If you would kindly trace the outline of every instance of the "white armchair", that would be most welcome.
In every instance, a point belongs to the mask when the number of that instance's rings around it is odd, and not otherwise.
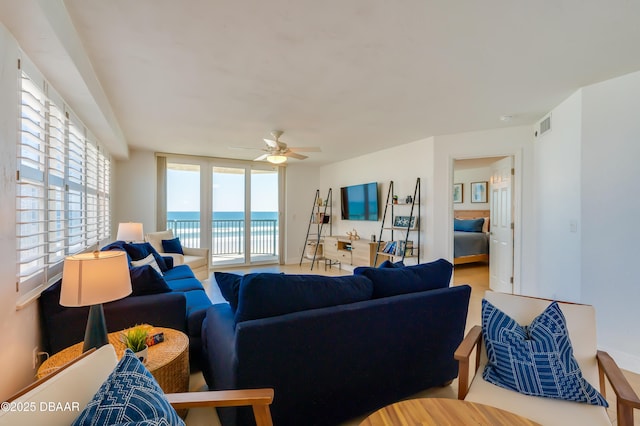
[[[612,425],[606,409],[601,406],[526,395],[491,384],[483,379],[482,373],[487,362],[487,355],[480,326],[473,326],[453,356],[460,362],[458,399],[485,404],[510,411],[544,425]],[[595,310],[593,306],[568,303],[559,303],[560,309],[566,320],[567,330],[570,337],[574,355],[582,372],[583,377],[605,397],[605,375],[616,395],[617,426],[633,426],[633,408],[640,408],[640,401],[622,373],[611,357],[605,352],[597,350]],[[552,302],[548,300],[487,291],[485,297],[488,301],[521,325],[529,324]],[[474,365],[470,367],[470,359],[475,349],[476,356]],[[470,384],[469,379],[470,371],[473,376]]]
[[[3,403],[3,410],[0,410],[0,426],[10,426],[23,425],[36,426],[43,425],[52,426],[72,424],[114,369],[118,362],[114,347],[109,344],[97,350],[92,350],[47,376],[24,389]],[[176,409],[209,407],[252,406],[257,426],[272,426],[270,407],[273,397],[273,389],[249,389],[245,390],[211,391],[165,394],[166,399]],[[212,425],[217,423],[212,417]],[[189,416],[185,422],[189,425]]]
[[[163,249],[162,240],[169,240],[175,238],[172,230],[170,230],[148,233],[145,236],[145,241],[149,242],[161,256],[171,256],[174,260],[174,265],[186,264],[191,268],[197,278],[201,280],[209,278],[210,260],[210,253],[208,248],[195,248],[183,247],[184,255],[176,253],[165,253]]]

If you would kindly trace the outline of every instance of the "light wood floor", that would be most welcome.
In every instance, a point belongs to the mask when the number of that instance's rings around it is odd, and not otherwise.
[[[468,264],[455,266],[453,285],[468,284],[472,287],[466,330],[481,323],[481,301],[485,293],[489,288],[489,280],[488,267],[483,264]],[[310,268],[310,263],[303,263],[303,266],[293,265],[276,265],[235,268],[226,271],[243,274],[251,272],[283,272],[289,274],[315,274],[335,276],[342,275],[352,275],[352,270],[340,269],[335,266],[325,271],[324,264],[314,265],[313,272]],[[457,398],[457,378],[450,386],[429,389],[411,397],[424,397]],[[191,410],[187,422],[187,426],[197,426],[203,424],[219,424],[211,421],[211,413],[201,414],[195,410]],[[607,385],[606,396],[610,404],[609,415],[615,426],[615,394]],[[640,395],[640,375],[629,372],[623,371],[636,393]],[[200,372],[191,376],[191,391],[205,389],[204,381]],[[357,426],[367,416],[365,415],[344,423],[340,426]],[[636,409],[634,425],[640,426],[640,413]]]

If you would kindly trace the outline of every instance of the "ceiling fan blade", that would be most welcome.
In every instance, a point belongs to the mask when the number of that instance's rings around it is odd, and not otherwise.
[[[321,152],[321,151],[320,147],[289,147],[289,150],[299,152]]]
[[[280,146],[281,142],[275,140],[264,138],[264,142],[270,147],[275,148],[280,148]]]
[[[296,153],[291,151],[288,151],[282,155],[293,158],[300,159],[300,160],[308,158],[307,156],[299,154]]]
[[[269,155],[268,153],[266,154],[264,154],[254,159],[253,161],[261,161],[266,159]]]

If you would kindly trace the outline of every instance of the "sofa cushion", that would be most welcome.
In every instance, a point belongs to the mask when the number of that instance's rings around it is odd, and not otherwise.
[[[132,296],[136,296],[170,292],[171,289],[161,274],[150,265],[142,265],[144,266],[133,267],[129,270],[130,274],[132,289]]]
[[[132,243],[124,244],[124,248],[127,253],[132,261],[137,261],[145,258],[151,254],[155,259],[162,272],[169,270],[162,256],[155,250],[151,244],[147,242],[148,243]]]
[[[162,240],[162,242],[163,252],[168,253],[173,253],[184,254],[180,240],[178,237],[166,240]]]
[[[467,220],[459,219],[454,219],[454,231],[471,232],[482,232],[484,223],[484,218],[480,218],[476,219],[465,219]]]
[[[216,271],[212,276],[217,284],[224,299],[228,301],[233,311],[236,311],[238,304],[238,297],[240,284],[244,276],[241,275]]]
[[[378,268],[400,268],[405,267],[404,262],[400,261],[396,262],[395,263],[387,259],[378,266]]]
[[[169,280],[184,279],[195,279],[195,276],[191,268],[187,265],[176,265],[171,269],[165,272],[164,276],[166,280],[171,281]]]
[[[194,278],[182,278],[178,279],[173,279],[167,280],[167,284],[173,292],[185,292],[195,290],[204,290],[202,283],[198,280]]]
[[[483,373],[483,379],[498,386],[525,394],[585,403],[607,407],[609,405],[599,392],[584,379],[577,361],[573,355],[573,351],[564,316],[557,302],[552,303],[527,326],[522,326],[485,299],[482,300],[482,328],[487,354],[488,361]]]
[[[205,256],[186,255],[186,253],[183,257],[183,263],[190,266],[193,270],[194,269],[205,267],[208,267],[208,260]]]
[[[388,268],[382,268],[364,267],[355,269],[353,274],[365,276],[371,280],[373,284],[373,298],[379,298],[449,287],[452,271],[452,264],[444,259],[440,259],[433,262],[404,267]]]
[[[237,309],[235,319],[237,323],[253,319],[272,317],[289,313],[369,300],[373,290],[371,281],[363,276],[330,277],[315,275],[292,275],[269,273],[258,273],[245,276],[240,284]]]
[[[205,291],[201,290],[185,291],[187,314],[187,328],[189,336],[200,336],[200,332],[203,320],[206,314],[206,311],[212,304]]]
[[[148,265],[150,266],[159,273],[162,274],[162,271],[157,263],[157,262],[152,254],[149,254],[148,256],[143,259],[135,261],[131,261],[131,266],[134,267]]]
[[[155,379],[134,354],[128,348],[114,370],[79,416],[74,422],[72,426],[117,425],[129,424],[148,425],[185,425],[182,420],[167,400],[162,390]]]

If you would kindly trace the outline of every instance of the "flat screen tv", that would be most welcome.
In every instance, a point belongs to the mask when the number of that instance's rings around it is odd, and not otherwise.
[[[360,220],[377,221],[379,215],[377,182],[350,186],[341,188],[341,211],[343,220]]]

